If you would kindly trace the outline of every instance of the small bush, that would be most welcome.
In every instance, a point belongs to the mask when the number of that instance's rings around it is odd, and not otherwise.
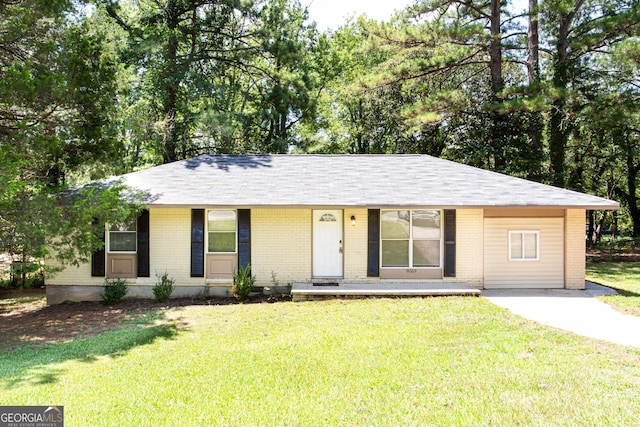
[[[44,272],[42,266],[36,262],[29,262],[13,261],[9,266],[8,277],[3,280],[0,279],[0,286],[15,289],[22,289],[35,288],[44,286]]]
[[[156,273],[156,276],[158,279],[157,283],[154,285],[153,289],[154,299],[160,303],[165,302],[169,300],[174,288],[175,279],[171,278],[166,271],[161,274]]]
[[[119,303],[124,297],[127,294],[128,290],[125,279],[117,278],[110,280],[105,278],[105,287],[103,295],[103,302],[108,305]]]
[[[255,276],[251,276],[251,269],[250,264],[235,271],[234,276],[232,289],[232,293],[236,299],[240,301],[244,301],[249,295],[253,291],[255,280]]]

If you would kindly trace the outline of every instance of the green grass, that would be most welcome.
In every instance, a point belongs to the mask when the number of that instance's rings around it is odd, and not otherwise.
[[[292,426],[535,425],[640,425],[640,351],[593,340],[536,325],[496,307],[482,298],[460,298],[392,299],[213,306],[194,306],[155,313],[98,336],[33,348],[24,346],[0,355],[0,399],[3,405],[63,405],[68,426],[156,426],[160,425],[201,426],[207,425]]]
[[[10,311],[15,308],[18,308],[25,305],[30,304],[34,304],[43,307],[47,304],[43,296],[39,294],[34,294],[32,295],[27,295],[15,296],[8,298],[0,298],[0,313],[4,311]]]
[[[616,289],[620,295],[599,297],[602,300],[613,306],[617,309],[626,313],[640,316],[640,263],[628,262],[616,263],[591,263],[587,264],[586,279]]]

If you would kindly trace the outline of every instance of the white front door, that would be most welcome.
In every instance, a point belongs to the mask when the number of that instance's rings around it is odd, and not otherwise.
[[[343,277],[343,214],[342,210],[313,210],[313,277]]]

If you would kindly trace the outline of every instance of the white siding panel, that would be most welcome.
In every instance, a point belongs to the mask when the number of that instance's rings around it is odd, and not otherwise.
[[[484,218],[484,288],[564,288],[564,218]],[[540,231],[540,257],[538,261],[509,261],[509,230],[525,230]]]

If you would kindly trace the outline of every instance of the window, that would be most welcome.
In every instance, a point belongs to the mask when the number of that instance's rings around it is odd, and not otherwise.
[[[320,222],[336,222],[337,220],[335,216],[331,214],[327,213],[327,214],[322,215],[319,221]]]
[[[212,210],[207,213],[208,249],[208,253],[236,253],[236,245],[237,215],[235,210]]]
[[[441,249],[441,212],[437,210],[381,210],[381,245],[382,267],[402,267],[407,268],[430,267],[440,267]]]
[[[539,260],[539,231],[509,231],[509,261],[535,261]]]
[[[135,253],[137,249],[137,236],[136,219],[132,218],[121,224],[114,224],[109,226],[108,239],[108,252]]]

